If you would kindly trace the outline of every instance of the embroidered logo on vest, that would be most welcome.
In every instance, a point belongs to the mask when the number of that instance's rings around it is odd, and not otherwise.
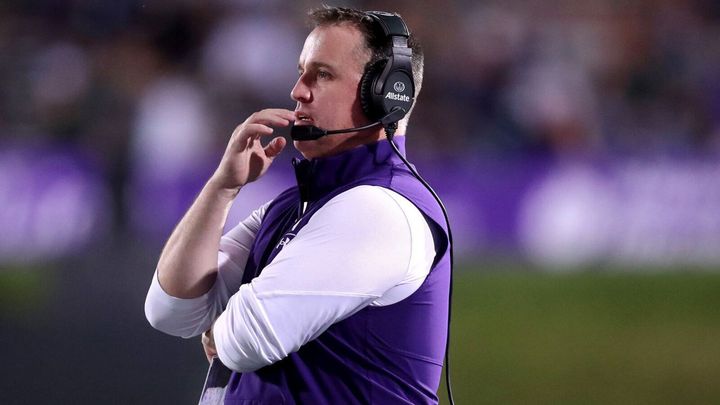
[[[281,249],[291,241],[297,235],[293,232],[287,232],[281,239],[276,246],[275,249]]]

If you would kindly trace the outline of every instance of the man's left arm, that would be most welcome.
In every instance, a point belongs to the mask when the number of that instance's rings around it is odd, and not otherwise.
[[[208,329],[216,318],[224,309],[229,299],[237,290],[241,284],[244,271],[244,266],[267,207],[268,203],[259,208],[221,237],[217,259],[217,274],[214,284],[208,292],[199,297],[188,299],[183,299],[171,296],[160,286],[157,271],[154,275],[145,302],[145,309],[146,317],[155,328],[169,334],[187,338],[196,336]]]
[[[418,288],[428,273],[435,254],[431,232],[421,213],[407,200],[392,191],[380,187],[360,186],[338,195],[319,210],[263,271],[259,277],[240,287],[214,325],[212,333],[218,356],[225,365],[239,372],[254,370],[278,361],[318,336],[333,324],[346,318],[369,305],[388,305],[406,298]],[[206,346],[214,343],[208,340]]]

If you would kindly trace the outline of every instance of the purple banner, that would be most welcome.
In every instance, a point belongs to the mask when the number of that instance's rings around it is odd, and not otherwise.
[[[44,147],[7,147],[0,149],[0,224],[0,263],[17,262],[25,263],[61,257],[86,246],[93,238],[107,230],[111,220],[110,201],[105,184],[87,157],[73,151]]]
[[[652,161],[628,160],[555,162],[547,159],[506,160],[473,158],[463,160],[419,162],[417,166],[443,199],[448,209],[454,234],[456,252],[459,259],[479,259],[498,256],[529,260],[545,268],[562,270],[590,264],[637,264],[657,267],[685,264],[720,268],[720,160],[710,159]],[[110,187],[86,157],[74,151],[40,147],[5,148],[0,153],[0,262],[24,262],[59,257],[76,251],[109,231],[112,219],[128,217],[127,230],[130,234],[162,242],[187,209],[211,172],[209,168],[171,176],[136,172],[126,186],[127,196],[113,204],[108,191]],[[263,179],[244,188],[231,210],[226,227],[228,229],[294,182],[288,155],[280,158]],[[113,208],[122,210],[121,215],[113,212]]]

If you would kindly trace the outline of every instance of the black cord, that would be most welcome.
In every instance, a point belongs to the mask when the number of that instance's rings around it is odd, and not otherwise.
[[[388,141],[395,153],[403,162],[413,175],[432,195],[441,208],[447,227],[449,248],[450,272],[448,306],[447,341],[445,351],[445,371],[446,387],[448,396],[449,404],[454,405],[454,400],[451,386],[449,354],[450,346],[451,319],[452,307],[453,277],[453,245],[449,219],[446,208],[437,194],[432,188],[401,153],[393,140],[395,131],[397,128],[397,122],[385,127],[385,131]]]

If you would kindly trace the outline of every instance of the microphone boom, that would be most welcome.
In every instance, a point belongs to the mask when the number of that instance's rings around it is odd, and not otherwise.
[[[311,140],[315,140],[327,135],[346,133],[360,131],[372,128],[381,124],[382,122],[378,121],[367,125],[359,127],[335,130],[325,130],[315,126],[309,125],[292,125],[290,135],[293,140],[302,141]]]
[[[389,125],[394,123],[401,119],[406,113],[404,109],[396,107],[388,114],[380,119],[380,120],[364,126],[352,128],[333,130],[325,130],[315,126],[309,125],[302,125],[298,126],[294,125],[291,128],[290,135],[293,140],[300,141],[315,140],[327,135],[346,133],[366,130],[381,125],[387,128]]]

